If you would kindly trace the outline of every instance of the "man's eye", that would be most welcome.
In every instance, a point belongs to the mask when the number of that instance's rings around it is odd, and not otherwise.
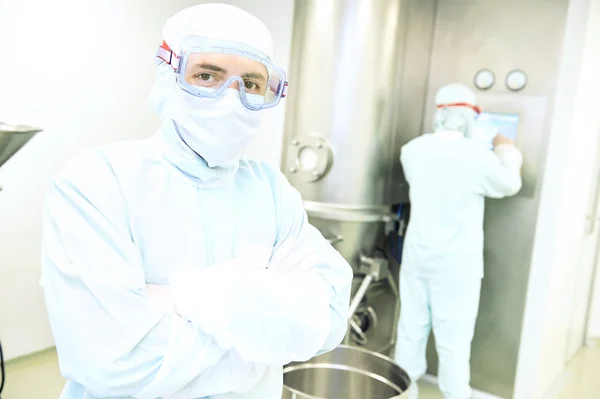
[[[258,85],[256,83],[249,81],[245,81],[244,84],[246,89],[249,90],[258,90]]]
[[[212,77],[212,75],[207,73],[203,73],[196,76],[199,76],[197,77],[204,81],[210,81]]]

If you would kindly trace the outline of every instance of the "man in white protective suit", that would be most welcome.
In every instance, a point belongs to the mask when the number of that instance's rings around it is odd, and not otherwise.
[[[266,26],[254,16],[234,6],[214,3],[187,8],[169,19],[163,29],[164,40],[157,53],[158,78],[150,99],[163,124],[151,139],[115,143],[89,149],[72,161],[53,182],[44,208],[41,281],[63,376],[68,380],[60,399],[127,398],[280,399],[282,392],[282,367],[291,361],[304,361],[335,348],[345,336],[352,275],[351,267],[308,221],[300,195],[277,169],[243,158],[245,149],[258,131],[263,110],[276,106],[285,95],[287,75],[272,62],[272,37]]]
[[[499,134],[493,126],[476,119],[480,111],[476,104],[475,94],[463,84],[450,84],[439,89],[436,98],[437,109],[434,119],[434,133],[423,135],[413,140],[402,148],[401,161],[409,187],[411,213],[404,244],[400,280],[401,310],[395,356],[396,362],[405,369],[414,383],[410,398],[418,398],[417,380],[426,372],[426,345],[432,328],[435,335],[439,365],[439,385],[445,399],[470,399],[472,394],[470,386],[470,351],[479,304],[481,283],[483,275],[483,225],[485,197],[500,198],[515,195],[521,188],[521,176],[522,156],[511,140]]]

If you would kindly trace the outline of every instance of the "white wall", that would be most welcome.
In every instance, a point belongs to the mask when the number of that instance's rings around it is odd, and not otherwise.
[[[87,146],[116,140],[146,137],[154,133],[159,124],[146,101],[154,80],[154,51],[161,41],[161,29],[165,20],[180,9],[203,2],[196,0],[164,0],[149,2],[138,0],[106,0],[100,1],[78,0],[1,0],[0,8],[0,120],[37,125],[45,129],[11,160],[0,169],[0,185],[5,188],[0,194],[0,337],[7,359],[42,349],[54,345],[49,329],[41,290],[38,285],[39,267],[40,218],[44,195],[51,177],[63,164],[66,159]],[[289,55],[293,0],[231,1],[264,19],[272,30],[275,38],[275,58],[287,69]],[[265,130],[250,149],[250,155],[279,164],[284,107],[270,111],[271,119],[265,123]]]
[[[587,88],[582,94],[579,105],[582,116],[580,121],[589,137],[600,138],[600,117],[598,117],[598,95],[600,88],[600,0],[593,0],[589,13],[588,31],[586,40],[586,44],[583,63],[584,63],[582,85]],[[592,337],[600,338],[600,267],[597,266],[591,306],[588,335]],[[600,256],[596,261],[597,265],[600,261]],[[598,180],[598,175],[591,178]],[[592,169],[596,174],[598,169]],[[596,217],[600,216],[596,213]],[[596,212],[600,211],[598,208]]]
[[[595,284],[593,295],[589,325],[588,336],[591,338],[600,338],[600,265],[597,265]],[[600,258],[596,261],[600,264]]]
[[[595,63],[590,65],[590,68],[594,68],[595,64],[595,72],[594,76],[596,81],[596,91],[590,94],[595,94],[597,98],[589,98],[592,103],[598,104],[597,94],[598,96],[598,82],[600,79],[598,72],[600,69],[600,55],[598,49],[600,49],[600,8],[599,1],[595,1],[595,8],[591,10],[591,14],[595,20],[590,23],[590,36],[594,41],[591,48],[596,50],[594,54],[595,58]],[[600,338],[600,257],[597,262],[595,281],[595,286],[593,290],[593,295],[592,300],[588,334],[589,338]],[[600,128],[599,126],[593,134],[600,136]],[[590,112],[598,112],[596,108]]]
[[[571,0],[570,4],[553,118],[540,205],[520,354],[515,399],[541,399],[565,369],[566,355],[578,268],[576,264],[579,259],[584,230],[589,188],[592,181],[600,126],[600,115],[597,109],[597,94],[600,90],[600,82],[597,77],[597,72],[600,68],[600,31],[600,0]]]

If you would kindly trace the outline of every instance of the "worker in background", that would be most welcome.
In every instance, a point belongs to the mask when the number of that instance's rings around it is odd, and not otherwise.
[[[404,245],[400,279],[401,311],[395,355],[395,360],[410,376],[414,384],[409,397],[418,398],[417,380],[426,373],[426,347],[431,328],[434,332],[439,363],[439,385],[445,399],[470,399],[472,394],[470,386],[470,351],[479,304],[481,283],[483,275],[483,238],[484,197],[501,198],[515,195],[521,187],[520,171],[523,157],[511,140],[497,133],[492,126],[476,120],[479,113],[475,95],[468,87],[460,84],[450,84],[439,89],[436,98],[437,109],[434,119],[434,133],[420,136],[402,147],[401,161],[410,190],[411,214]],[[493,152],[488,146],[493,139]]]
[[[276,106],[285,93],[285,73],[271,62],[273,51],[271,32],[260,20],[238,8],[223,4],[205,4],[183,10],[167,21],[163,31],[164,41],[157,52],[158,78],[151,96],[153,105],[164,124],[151,139],[117,143],[88,150],[71,162],[53,183],[45,203],[43,226],[42,284],[63,377],[68,381],[60,399],[105,398],[197,398],[280,399],[282,392],[282,366],[292,361],[302,361],[335,348],[345,336],[352,274],[351,267],[307,220],[300,195],[277,169],[242,158],[247,146],[258,131],[264,109]],[[130,74],[135,74],[136,60],[119,60]]]

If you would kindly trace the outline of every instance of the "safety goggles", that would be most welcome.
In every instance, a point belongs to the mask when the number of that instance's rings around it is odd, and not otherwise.
[[[482,111],[480,107],[467,103],[463,103],[461,102],[459,103],[441,104],[436,107],[439,109],[444,108],[465,107],[469,108],[476,112],[478,116]]]
[[[157,51],[157,57],[173,67],[175,71],[178,83],[181,88],[194,96],[206,98],[215,98],[221,95],[226,89],[231,88],[238,90],[241,102],[250,110],[258,110],[275,107],[286,94],[288,85],[285,72],[273,64],[267,56],[249,47],[236,43],[210,40],[205,38],[191,36],[183,40],[180,54],[175,54],[164,41]]]

